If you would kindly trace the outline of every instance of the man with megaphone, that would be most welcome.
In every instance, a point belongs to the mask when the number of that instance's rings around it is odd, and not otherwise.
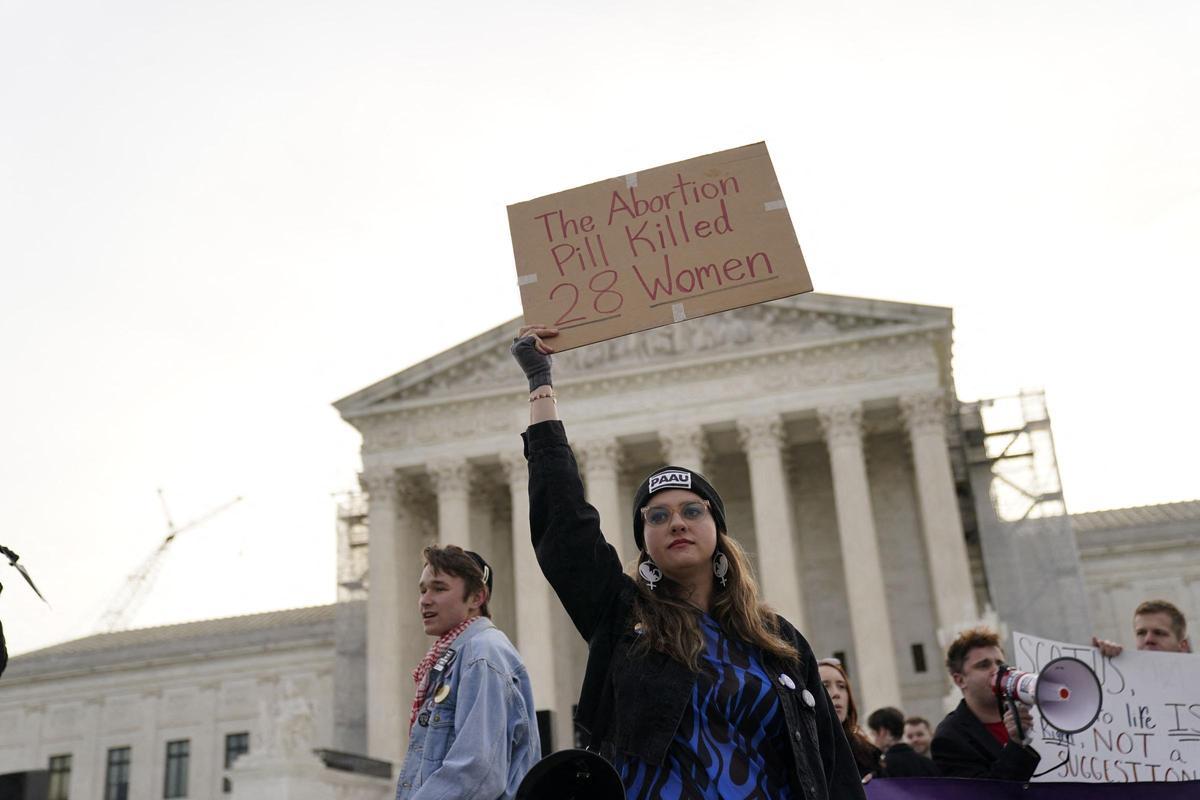
[[[945,777],[977,778],[1026,781],[1032,776],[1040,760],[1040,755],[1023,740],[1022,733],[1031,730],[1032,720],[1028,706],[1019,702],[1014,704],[1019,711],[1019,718],[998,699],[994,689],[996,675],[1004,659],[998,634],[987,628],[980,627],[962,631],[947,650],[946,665],[952,679],[963,695],[962,701],[938,726],[931,747],[934,762]]]

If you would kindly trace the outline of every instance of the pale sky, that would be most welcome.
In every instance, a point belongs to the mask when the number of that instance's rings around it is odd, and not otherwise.
[[[1200,5],[1190,0],[755,2],[474,2],[413,4],[377,1],[0,0],[0,542],[19,552],[54,607],[43,607],[9,567],[0,565],[0,615],[14,653],[84,635],[166,530],[155,491],[162,486],[178,524],[242,495],[245,501],[176,540],[134,625],[141,626],[334,601],[334,493],[355,487],[359,439],[329,403],[520,313],[505,205],[578,185],[764,139],[768,144],[817,291],[953,307],[958,395],[965,400],[1045,387],[1070,511],[1196,499],[1195,348],[1200,252]]]

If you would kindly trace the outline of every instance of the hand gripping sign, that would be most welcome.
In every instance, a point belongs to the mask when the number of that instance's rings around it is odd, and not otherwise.
[[[563,350],[712,313],[811,291],[812,285],[765,143],[758,143],[598,182],[507,207],[525,321],[558,327],[555,349]]]

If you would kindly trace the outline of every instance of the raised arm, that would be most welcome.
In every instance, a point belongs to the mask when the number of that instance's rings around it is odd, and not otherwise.
[[[623,573],[618,553],[603,537],[598,512],[586,501],[578,467],[559,419],[551,382],[550,355],[554,350],[542,340],[553,337],[558,332],[543,326],[524,326],[513,344],[512,353],[530,381],[531,423],[523,438],[529,466],[530,519],[532,543],[541,568],[581,635],[590,641],[597,627],[614,608],[628,579]]]

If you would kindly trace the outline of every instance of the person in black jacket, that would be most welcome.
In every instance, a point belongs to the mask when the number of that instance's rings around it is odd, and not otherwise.
[[[855,764],[824,690],[809,643],[789,623],[760,604],[747,557],[726,530],[724,505],[715,488],[699,473],[672,465],[655,470],[637,489],[632,510],[634,537],[639,550],[635,578],[623,572],[617,553],[604,539],[596,510],[586,502],[578,467],[558,417],[551,377],[552,328],[530,324],[521,329],[511,351],[529,379],[531,422],[523,437],[529,472],[531,536],[538,562],[590,650],[575,719],[589,746],[611,761],[620,775],[628,797],[649,799],[763,797],[773,800],[865,797]]]
[[[874,737],[875,745],[883,751],[883,766],[882,777],[892,778],[907,777],[935,777],[940,774],[932,760],[917,754],[915,750],[903,740],[904,724],[904,715],[900,710],[893,707],[884,707],[871,712],[866,723]]]
[[[954,682],[962,691],[963,701],[938,725],[931,747],[934,762],[943,776],[1028,781],[1040,760],[1040,754],[1019,739],[1016,719],[1010,710],[1004,710],[992,689],[998,666],[1004,659],[997,633],[986,628],[974,628],[960,633],[948,649],[946,665]],[[1020,705],[1021,729],[1028,736],[1032,722],[1027,706]]]

